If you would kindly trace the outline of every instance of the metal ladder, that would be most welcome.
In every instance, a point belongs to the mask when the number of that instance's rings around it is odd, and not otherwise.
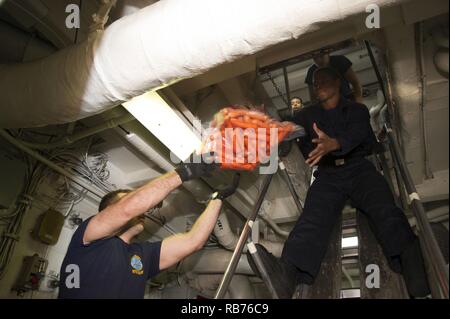
[[[262,263],[259,255],[254,244],[249,236],[251,233],[253,225],[257,217],[266,194],[268,190],[274,174],[267,174],[264,178],[259,196],[245,224],[233,253],[223,277],[214,298],[219,299],[225,296],[234,274],[245,245],[247,244],[248,250],[259,272],[271,295],[274,299],[278,299],[278,295],[273,287],[272,281]],[[302,205],[295,191],[291,180],[282,161],[279,160],[279,170],[287,184],[290,192],[298,209],[300,214],[303,210]]]

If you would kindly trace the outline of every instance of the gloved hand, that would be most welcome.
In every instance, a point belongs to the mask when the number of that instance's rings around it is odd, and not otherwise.
[[[284,157],[288,155],[290,152],[292,148],[292,144],[290,140],[286,141],[284,141],[279,144],[278,148],[278,152],[280,157]]]
[[[220,165],[214,161],[214,154],[203,154],[201,155],[192,155],[184,162],[179,165],[175,170],[180,177],[183,182],[195,179],[201,177],[210,177],[212,172],[214,172]]]
[[[219,199],[223,201],[225,199],[230,196],[235,192],[239,185],[240,177],[240,173],[236,173],[233,179],[233,181],[231,185],[221,190],[217,190],[211,195],[211,199]]]

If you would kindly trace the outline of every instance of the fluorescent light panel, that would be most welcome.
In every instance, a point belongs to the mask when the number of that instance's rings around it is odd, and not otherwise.
[[[157,92],[148,92],[129,101],[123,104],[126,109],[142,124],[166,146],[173,153],[181,160],[187,159],[194,151],[200,147],[201,141],[194,133],[191,127],[187,126],[174,111],[160,96]]]

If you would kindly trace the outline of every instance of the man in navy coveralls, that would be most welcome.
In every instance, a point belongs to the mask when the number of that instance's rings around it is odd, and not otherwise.
[[[281,298],[291,298],[297,284],[301,283],[312,284],[317,275],[328,245],[329,238],[347,200],[351,200],[353,206],[368,217],[371,227],[394,271],[402,273],[411,297],[422,297],[430,294],[418,240],[402,210],[395,205],[394,198],[384,178],[365,157],[371,154],[376,139],[370,125],[370,116],[366,106],[342,97],[340,90],[340,77],[336,70],[330,67],[316,69],[314,76],[314,91],[320,102],[297,112],[294,121],[306,129],[306,136],[301,138],[298,144],[308,165],[319,167],[315,173],[315,179],[308,192],[303,212],[286,242],[280,259],[275,258],[261,245],[256,246]]]

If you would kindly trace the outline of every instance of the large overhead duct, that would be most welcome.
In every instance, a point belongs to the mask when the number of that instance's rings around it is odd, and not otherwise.
[[[33,35],[31,35],[4,22],[0,21],[0,43],[8,44],[1,48],[0,53],[0,60],[4,63],[8,63],[27,62],[45,57],[56,51],[52,46],[40,40]]]
[[[297,38],[306,33],[319,29],[325,25],[365,11],[367,6],[376,4],[382,6],[403,2],[405,0],[377,0],[357,1],[325,0],[321,1],[299,0],[295,1],[287,0],[197,0],[187,1],[165,0],[154,4],[116,21],[104,31],[97,31],[89,36],[88,40],[38,61],[25,64],[0,66],[0,93],[2,97],[0,127],[31,127],[70,122],[101,112],[152,89],[164,86],[179,80],[196,76],[214,67],[255,53],[275,44]]]

